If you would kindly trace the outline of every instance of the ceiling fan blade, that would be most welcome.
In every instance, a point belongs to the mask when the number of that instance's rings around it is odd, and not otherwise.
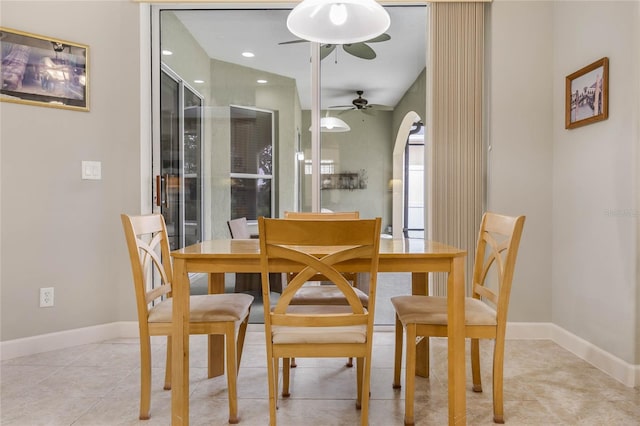
[[[344,44],[343,47],[344,50],[354,56],[364,59],[370,60],[375,58],[376,54],[374,50],[370,47],[364,43],[356,43],[352,44]]]
[[[336,45],[332,44],[325,44],[320,46],[320,58],[321,60],[328,56],[331,52],[333,52],[336,47]]]
[[[283,42],[278,43],[278,45],[283,45],[299,43],[308,42],[308,40],[305,40],[301,39],[299,40],[295,40]]]
[[[352,105],[335,105],[333,106],[329,106],[328,109],[354,109],[356,108]]]
[[[365,41],[365,43],[373,43],[387,41],[391,39],[390,35],[389,35],[385,33],[382,34],[369,40]]]

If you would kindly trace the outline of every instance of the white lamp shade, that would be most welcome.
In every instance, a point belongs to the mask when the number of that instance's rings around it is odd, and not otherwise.
[[[326,44],[348,44],[366,41],[376,37],[383,33],[390,27],[390,17],[384,8],[374,0],[304,0],[295,7],[289,15],[287,21],[287,27],[297,37],[314,42]]]
[[[322,117],[320,123],[320,128],[321,132],[345,132],[350,131],[350,127],[347,123],[340,119],[336,117]],[[309,130],[312,131],[311,127]]]

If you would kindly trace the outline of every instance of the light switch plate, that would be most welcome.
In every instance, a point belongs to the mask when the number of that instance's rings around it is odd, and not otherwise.
[[[101,162],[97,161],[82,161],[82,180],[101,180]]]

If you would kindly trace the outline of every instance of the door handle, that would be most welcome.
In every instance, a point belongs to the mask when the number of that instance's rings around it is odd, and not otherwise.
[[[156,178],[156,205],[157,207],[161,207],[162,203],[161,194],[161,182],[162,180],[160,175],[157,175]]]
[[[160,207],[167,206],[167,184],[169,175],[167,173],[164,177],[159,175],[156,176],[156,206]]]

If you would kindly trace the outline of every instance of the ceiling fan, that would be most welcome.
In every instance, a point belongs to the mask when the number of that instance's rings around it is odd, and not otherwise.
[[[370,60],[376,58],[376,52],[366,43],[373,43],[382,42],[390,40],[390,35],[383,33],[381,35],[369,40],[362,42],[341,45],[344,51],[358,58]],[[338,45],[332,44],[322,44],[320,47],[320,56],[322,60],[334,51]],[[279,45],[283,45],[306,42],[309,41],[300,39],[301,40],[295,40],[278,43]]]
[[[364,110],[373,109],[385,111],[388,111],[394,108],[386,105],[373,104],[369,104],[368,100],[362,96],[364,92],[362,90],[358,90],[356,93],[358,97],[352,100],[352,105],[344,105],[330,106],[329,109],[359,110]]]

